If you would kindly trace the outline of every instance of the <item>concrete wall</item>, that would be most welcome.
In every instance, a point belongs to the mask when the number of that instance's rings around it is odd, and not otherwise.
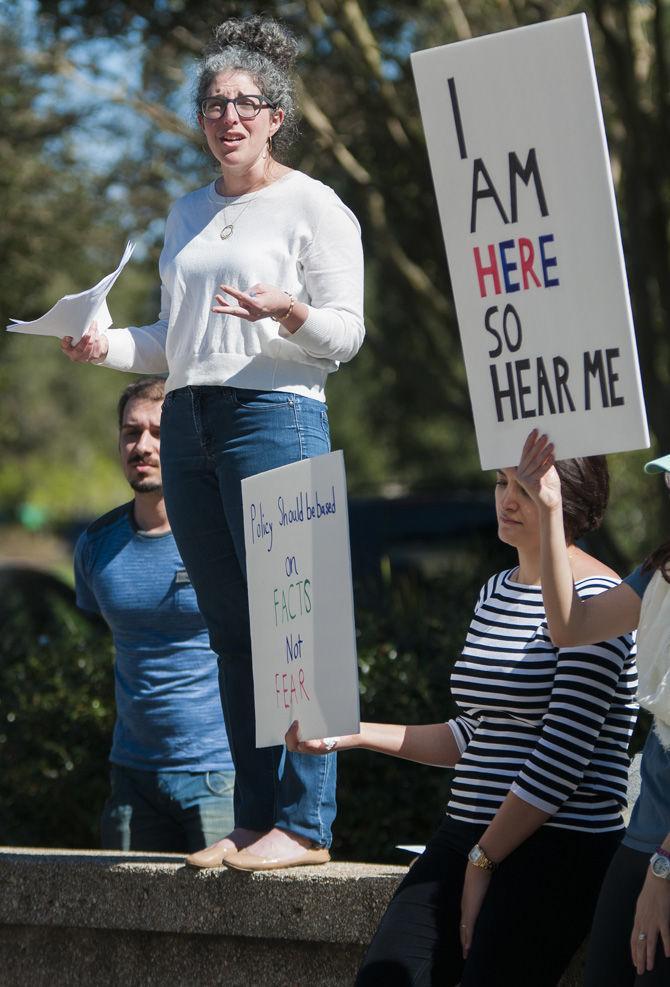
[[[210,987],[345,987],[352,982],[359,962],[390,896],[405,872],[405,867],[336,863],[319,867],[251,874],[228,870],[194,871],[184,866],[182,858],[176,855],[0,848],[0,986],[5,987],[113,987]],[[562,987],[579,987],[579,962]]]
[[[195,871],[185,867],[179,856],[3,848],[0,852],[0,984],[32,987],[82,985],[198,985],[326,987],[350,983],[367,941],[405,868],[344,863],[249,875],[229,870]]]
[[[219,987],[344,987],[352,983],[361,957],[398,882],[406,871],[406,867],[344,863],[247,875],[224,868],[199,872],[186,867],[178,855],[0,848],[0,987]],[[584,949],[577,955],[559,987],[580,987]],[[631,806],[639,790],[639,754],[631,768],[628,797]],[[513,987],[534,987],[521,981]]]

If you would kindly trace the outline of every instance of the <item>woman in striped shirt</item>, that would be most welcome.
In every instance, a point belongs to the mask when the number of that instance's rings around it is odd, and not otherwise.
[[[396,892],[367,953],[357,979],[357,985],[461,985],[465,987],[549,987],[554,986],[589,929],[600,884],[623,831],[621,812],[626,800],[627,749],[636,716],[633,647],[630,635],[584,647],[559,649],[552,644],[545,619],[540,582],[540,527],[537,507],[516,480],[514,469],[497,472],[496,501],[499,537],[518,551],[518,566],[491,577],[480,593],[462,654],[452,671],[452,691],[461,713],[449,723],[413,726],[362,723],[360,734],[323,741],[300,741],[297,723],[286,737],[290,748],[306,753],[361,747],[430,764],[456,767],[445,820]],[[559,462],[563,491],[563,519],[573,577],[582,599],[600,593],[618,583],[617,575],[577,546],[576,540],[599,525],[608,499],[608,474],[603,457]]]

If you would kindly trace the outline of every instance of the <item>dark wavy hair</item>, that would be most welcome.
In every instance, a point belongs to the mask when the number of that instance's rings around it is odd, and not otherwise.
[[[555,465],[561,482],[564,530],[568,544],[572,544],[589,532],[597,529],[601,524],[609,499],[609,473],[605,455],[556,461]]]
[[[230,18],[215,28],[213,40],[205,47],[199,68],[195,96],[196,113],[200,114],[202,102],[214,77],[224,70],[238,70],[248,73],[265,96],[285,112],[282,125],[272,138],[273,154],[286,150],[292,143],[297,133],[297,113],[293,68],[299,49],[298,41],[287,28],[272,18],[255,15],[245,18]]]

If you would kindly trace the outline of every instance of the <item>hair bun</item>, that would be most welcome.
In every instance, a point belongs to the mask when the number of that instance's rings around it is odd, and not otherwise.
[[[213,42],[206,48],[206,55],[214,54],[230,47],[238,47],[263,55],[284,71],[291,71],[299,50],[298,42],[291,32],[274,19],[256,15],[245,18],[229,18],[215,29]]]

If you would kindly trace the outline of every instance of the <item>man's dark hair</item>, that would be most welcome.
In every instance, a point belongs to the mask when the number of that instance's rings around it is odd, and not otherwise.
[[[129,401],[134,399],[138,399],[158,401],[163,401],[165,394],[165,382],[164,378],[156,376],[151,376],[139,379],[128,386],[122,393],[119,399],[117,408],[118,416],[118,425],[120,430],[122,426],[125,409]]]
[[[563,504],[563,520],[566,540],[570,545],[590,531],[597,529],[601,523],[609,500],[609,474],[605,455],[583,458],[576,458],[557,461],[555,465],[560,478]]]

